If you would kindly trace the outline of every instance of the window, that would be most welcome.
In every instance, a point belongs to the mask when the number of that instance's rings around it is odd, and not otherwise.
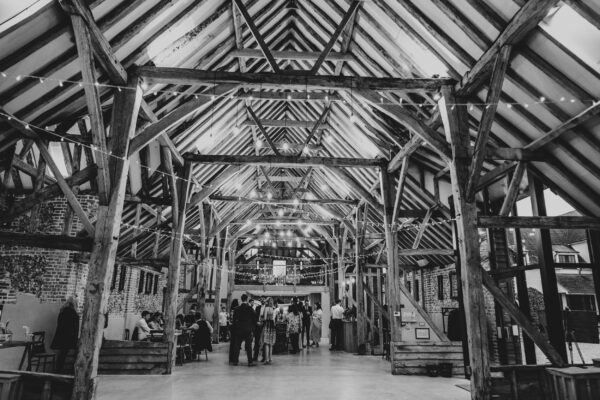
[[[596,311],[595,296],[591,295],[566,295],[567,305],[570,310],[579,311]]]
[[[438,275],[437,278],[437,294],[438,300],[444,300],[444,286],[443,288],[444,282],[444,276],[442,275]]]
[[[412,283],[413,282],[409,281],[407,283],[407,288],[408,292],[412,293]]]
[[[124,266],[122,266],[121,269],[119,279],[118,290],[120,291],[124,291],[126,282],[127,270],[128,269]]]
[[[152,293],[154,277],[155,277],[154,274],[146,272],[146,277],[145,288],[144,293],[146,294],[150,294]]]
[[[415,284],[414,291],[415,289],[414,295],[415,299],[417,302],[420,301],[419,279],[415,279]]]
[[[156,275],[154,281],[153,294],[157,294],[158,290],[158,287],[159,277],[160,276]]]
[[[576,263],[576,256],[571,254],[557,254],[557,262],[560,263]]]
[[[459,295],[458,294],[458,281],[456,272],[450,272],[449,276],[450,284],[450,295],[451,299],[458,299]]]
[[[145,273],[145,271],[141,270],[140,271],[140,272],[138,284],[138,293],[143,293],[144,291]]]
[[[112,277],[110,289],[111,291],[115,289],[116,285],[116,281],[119,267],[116,264],[113,268],[113,272]],[[124,270],[124,267],[123,268]]]

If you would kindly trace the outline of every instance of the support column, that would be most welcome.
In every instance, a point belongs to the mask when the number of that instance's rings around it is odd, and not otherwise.
[[[74,370],[74,385],[71,400],[93,400],[96,392],[98,360],[108,300],[110,284],[118,245],[129,163],[128,154],[129,142],[134,133],[141,99],[141,92],[136,83],[130,82],[130,89],[115,93],[111,126],[112,136],[111,147],[113,156],[110,161],[109,191],[99,198],[109,201],[100,201],[94,233],[94,242],[90,258],[81,323],[81,330]],[[103,190],[101,184],[98,190]]]
[[[179,289],[179,281],[181,261],[184,239],[184,232],[186,216],[186,207],[190,191],[192,167],[191,163],[186,162],[184,166],[184,172],[180,177],[178,195],[178,214],[177,219],[173,218],[173,226],[169,257],[169,265],[165,297],[165,327],[163,339],[169,344],[168,360],[167,365],[167,374],[172,373],[172,367],[175,361],[176,348],[175,327],[175,321],[177,313],[177,304]]]
[[[387,263],[388,267],[386,281],[386,287],[387,301],[390,318],[390,337],[392,343],[401,341],[402,337],[400,324],[401,318],[395,316],[401,314],[401,297],[399,289],[399,278],[398,251],[396,235],[396,225],[393,220],[394,196],[394,190],[393,185],[394,179],[393,175],[387,173],[387,165],[381,167],[380,175],[381,191],[383,200],[384,214],[383,212],[386,245]],[[390,346],[393,358],[393,346]],[[392,372],[394,371],[393,360],[392,361]]]
[[[491,381],[489,359],[489,352],[484,297],[483,293],[481,259],[479,249],[479,236],[477,228],[477,209],[474,201],[467,201],[467,188],[469,180],[471,157],[469,153],[470,145],[468,118],[465,102],[454,98],[453,87],[444,87],[442,91],[444,96],[440,101],[440,110],[446,133],[446,137],[450,139],[452,158],[449,162],[454,207],[456,215],[457,240],[460,256],[461,282],[468,335],[468,343],[471,371],[471,399],[476,400],[490,400]]]
[[[589,250],[591,267],[593,276],[596,299],[597,303],[597,307],[600,306],[600,231],[588,230],[587,233],[588,246]]]
[[[229,247],[229,253],[230,255],[228,267],[227,286],[227,308],[228,312],[231,308],[231,304],[233,299],[233,293],[235,282],[235,273],[236,269],[235,262],[235,254],[237,247],[237,239],[235,244]]]
[[[362,259],[364,238],[362,234],[363,230],[360,221],[362,219],[361,214],[360,207],[357,206],[355,216],[355,229],[356,233],[355,242],[355,261],[356,283],[356,296],[357,318],[357,342],[359,346],[366,343],[366,326],[364,292],[363,286],[364,284],[364,263]]]
[[[544,298],[545,311],[547,326],[547,335],[551,344],[564,361],[568,361],[565,343],[565,335],[563,325],[563,313],[558,292],[557,282],[553,258],[553,253],[550,232],[548,229],[536,229],[535,234],[537,249],[538,264],[540,265],[540,274]],[[528,172],[528,180],[529,184],[532,208],[532,212],[534,216],[547,216],[542,183]]]

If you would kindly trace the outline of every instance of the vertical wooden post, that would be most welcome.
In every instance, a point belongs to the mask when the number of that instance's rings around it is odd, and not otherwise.
[[[180,177],[178,199],[179,204],[178,209],[178,216],[177,220],[173,219],[173,226],[169,259],[169,265],[165,297],[165,320],[164,341],[169,344],[167,374],[170,374],[175,360],[176,344],[175,331],[175,322],[177,311],[177,303],[179,288],[179,281],[181,258],[184,240],[184,232],[186,216],[186,209],[191,183],[192,167],[191,163],[186,162],[184,166],[184,172]]]
[[[388,267],[386,280],[387,288],[386,292],[387,296],[387,302],[390,316],[391,344],[390,343],[392,358],[392,372],[394,371],[393,358],[393,343],[402,341],[402,336],[400,324],[401,319],[395,316],[401,314],[401,297],[399,287],[399,275],[398,250],[396,232],[396,225],[393,220],[394,202],[394,189],[393,187],[394,177],[387,172],[387,165],[382,165],[380,175],[381,192],[383,200],[384,214],[383,212]]]
[[[362,219],[360,206],[357,206],[355,214],[355,229],[356,233],[355,242],[355,263],[356,285],[356,296],[357,318],[357,342],[359,346],[366,343],[366,321],[365,314],[366,312],[364,298],[364,264],[362,258],[364,238],[364,235],[361,234],[363,230],[360,222]]]
[[[516,276],[516,282],[518,294],[519,307],[524,314],[531,320],[531,314],[529,297],[525,271],[519,271]],[[523,339],[524,350],[526,363],[534,365],[536,364],[536,353],[535,344],[528,335],[522,335]],[[521,233],[520,228],[515,228],[515,239],[517,258],[517,265],[522,265],[524,261]],[[513,204],[513,215],[518,216],[516,204]]]
[[[565,343],[565,334],[563,326],[563,313],[558,292],[557,282],[553,258],[553,253],[550,232],[548,229],[535,229],[535,235],[537,246],[537,254],[544,299],[548,338],[551,344],[565,362],[568,361]],[[528,178],[532,208],[532,212],[534,216],[547,216],[542,183],[532,174],[528,172]]]
[[[222,253],[217,257],[220,262],[216,265],[215,274],[215,293],[214,302],[213,325],[214,330],[213,333],[213,341],[218,343],[219,337],[219,315],[221,304],[221,295],[222,273],[222,269],[226,263],[226,252],[227,248],[225,246],[227,241],[229,237],[229,225],[226,230],[225,238],[223,244],[223,248]],[[231,258],[231,255],[228,257]]]
[[[454,206],[456,218],[457,243],[460,254],[461,281],[468,334],[468,343],[471,371],[471,399],[476,400],[490,400],[491,381],[487,330],[482,278],[481,261],[479,247],[479,235],[476,227],[477,217],[477,209],[474,201],[468,202],[467,197],[467,188],[469,180],[471,157],[469,153],[470,143],[467,111],[464,101],[456,101],[452,87],[443,87],[443,97],[440,101],[440,110],[446,133],[446,137],[450,138],[452,153],[452,158],[449,162]]]
[[[588,230],[587,232],[587,236],[589,252],[594,284],[597,306],[600,306],[600,231]]]
[[[71,400],[91,400],[96,396],[98,357],[101,344],[111,278],[117,250],[129,163],[128,155],[129,141],[134,133],[141,99],[141,91],[135,82],[129,82],[130,89],[115,93],[111,126],[112,136],[111,146],[113,158],[112,159],[109,192],[100,197],[100,201],[94,235],[94,241],[89,263],[89,267],[82,318],[82,325],[75,365],[74,387]],[[100,191],[104,186],[99,184]]]
[[[42,154],[40,153],[38,160],[38,163],[33,188],[33,192],[36,193],[42,189],[45,178],[46,167],[46,163]],[[32,209],[30,213],[29,230],[31,232],[35,232],[37,229],[39,221],[39,212],[41,204],[36,204]],[[42,142],[47,146],[47,141]],[[70,208],[67,209],[70,210]]]
[[[234,289],[235,281],[235,272],[236,268],[235,263],[235,253],[237,249],[237,240],[230,246],[229,251],[230,257],[228,266],[227,289],[227,308],[228,312],[231,308],[232,299]]]

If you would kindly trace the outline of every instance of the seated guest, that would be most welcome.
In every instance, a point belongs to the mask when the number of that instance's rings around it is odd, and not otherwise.
[[[148,324],[151,330],[163,330],[163,326],[164,322],[163,321],[162,314],[159,312],[155,312],[152,316]]]
[[[150,328],[148,322],[151,317],[151,313],[148,311],[143,311],[141,315],[141,319],[137,321],[135,326],[134,333],[132,340],[146,340],[150,333]],[[137,335],[134,334],[137,333]],[[137,336],[137,338],[134,337]]]
[[[188,313],[184,318],[184,322],[186,327],[189,327],[196,322],[197,305],[193,304],[195,305],[192,305]]]
[[[178,330],[180,330],[185,327],[183,314],[179,314],[176,316],[176,320],[175,322],[177,331]]]
[[[198,354],[205,349],[212,352],[212,337],[213,329],[211,325],[204,317],[201,313],[197,313],[197,319],[195,323],[190,326],[190,328],[193,332],[192,337],[192,346],[194,354]]]

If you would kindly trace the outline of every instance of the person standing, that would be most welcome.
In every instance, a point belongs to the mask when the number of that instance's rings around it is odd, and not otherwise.
[[[330,350],[343,350],[342,337],[342,333],[343,325],[342,320],[344,313],[344,309],[341,305],[341,300],[337,298],[335,305],[331,309],[331,345]]]
[[[227,311],[226,313],[226,309],[223,305],[220,312],[219,313],[219,340],[223,342],[227,340],[228,318]]]
[[[318,301],[315,305],[314,311],[312,313],[310,329],[310,338],[314,346],[319,347],[319,343],[321,338],[322,332],[322,316],[323,312],[321,306]]]
[[[145,340],[149,337],[150,333],[150,328],[148,324],[152,314],[148,311],[143,311],[141,315],[141,319],[137,321],[136,326],[135,324],[134,332],[132,336],[132,340],[138,340],[140,341]]]
[[[253,357],[253,361],[256,362],[258,361],[258,355],[261,349],[262,345],[262,332],[263,326],[262,328],[261,312],[264,306],[263,305],[264,301],[260,301],[257,305],[255,301],[256,306],[254,310],[257,323],[256,324],[254,330],[254,338]],[[264,361],[265,356],[263,351],[261,361]]]
[[[308,299],[304,303],[302,309],[302,330],[300,339],[303,348],[309,346],[310,348],[310,330],[311,324],[312,308]],[[304,338],[306,335],[306,346],[304,346]]]
[[[235,363],[234,357],[236,345],[238,349],[237,352],[239,356],[239,350],[240,344],[235,343],[236,339],[235,330],[233,323],[234,313],[238,306],[239,308],[239,303],[237,299],[233,299],[231,304],[230,315],[230,319],[231,323],[229,327],[230,329],[230,336],[229,359],[229,363],[230,365]]]
[[[275,344],[276,340],[275,313],[276,309],[274,306],[272,298],[269,297],[266,301],[266,303],[262,310],[261,319],[263,322],[261,343],[262,342],[264,346],[263,353],[264,351],[264,360],[265,364],[271,364],[272,360],[271,358],[272,354],[273,345]]]
[[[252,336],[254,328],[256,324],[256,316],[253,309],[248,303],[248,296],[244,293],[241,298],[242,304],[234,310],[233,324],[235,335],[235,339],[232,343],[233,349],[233,358],[231,362],[234,366],[239,364],[239,355],[242,341],[244,343],[248,362],[248,366],[255,366],[252,356]]]
[[[289,308],[289,312],[287,318],[288,322],[287,327],[287,335],[292,345],[292,350],[291,354],[295,354],[299,352],[299,336],[302,331],[302,320],[298,304],[292,304]]]
[[[62,373],[67,355],[70,349],[76,349],[79,332],[79,317],[76,310],[76,304],[73,297],[69,297],[61,308],[57,320],[57,328],[50,348],[58,351],[56,362],[56,373]]]

